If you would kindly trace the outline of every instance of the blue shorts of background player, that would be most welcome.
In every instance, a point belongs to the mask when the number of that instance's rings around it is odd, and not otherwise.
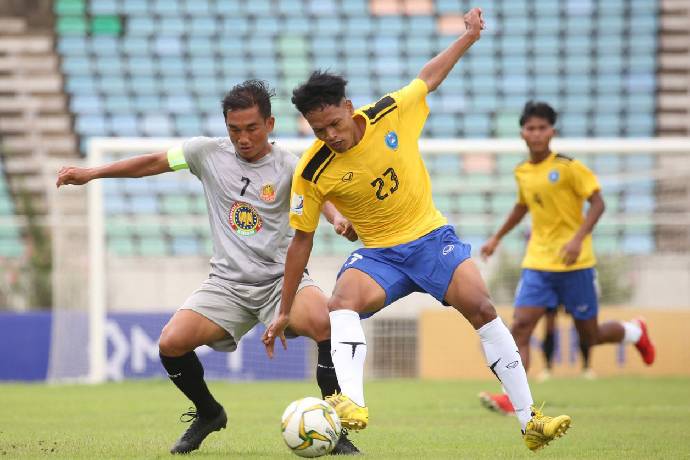
[[[386,296],[384,307],[397,300],[414,292],[426,292],[445,304],[444,298],[455,269],[464,261],[470,257],[471,246],[461,241],[457,236],[452,226],[445,225],[411,242],[385,248],[364,248],[354,251],[340,269],[338,277],[347,269],[357,269],[367,274],[384,289]],[[369,317],[374,313],[360,314],[361,319]]]
[[[564,305],[565,309],[577,320],[586,320],[596,317],[598,313],[598,299],[596,283],[596,270],[591,268],[563,272],[544,271],[528,269],[523,269],[520,281],[516,290],[515,307],[544,307],[548,309],[555,308],[559,305]]]

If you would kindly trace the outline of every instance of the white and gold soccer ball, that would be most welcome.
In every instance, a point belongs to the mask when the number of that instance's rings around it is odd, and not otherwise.
[[[282,416],[281,423],[282,436],[287,446],[297,455],[303,457],[318,457],[330,453],[338,442],[341,432],[341,422],[335,411],[329,404],[322,400],[314,397],[307,397],[293,402],[287,407]]]

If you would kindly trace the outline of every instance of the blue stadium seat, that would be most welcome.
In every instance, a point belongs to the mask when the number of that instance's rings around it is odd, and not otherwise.
[[[252,26],[252,33],[259,36],[273,36],[279,34],[282,30],[282,24],[277,17],[269,15],[267,16],[260,16],[256,18]]]
[[[268,16],[272,14],[272,10],[273,6],[270,0],[253,0],[250,2],[244,2],[244,10],[248,13],[257,16]]]
[[[211,2],[210,0],[186,0],[184,4],[183,11],[189,15],[194,16],[211,17],[212,13]],[[223,3],[221,2],[212,2],[215,3]],[[195,20],[196,18],[192,19]]]
[[[144,133],[148,136],[155,136],[164,137],[172,135],[172,126],[169,117],[164,115],[153,114],[153,111],[148,111],[142,118],[142,128]]]
[[[124,36],[122,39],[122,44],[121,48],[124,53],[130,56],[135,56],[148,55],[150,52],[150,43],[148,38],[139,36]]]
[[[320,16],[321,15],[334,15],[339,13],[338,6],[334,0],[306,0],[307,7],[307,11],[314,15]],[[299,11],[296,13],[299,14]]]
[[[149,1],[147,0],[121,0],[122,9],[121,10],[122,13],[133,16],[145,16],[149,13],[148,9]]]
[[[96,71],[102,75],[123,80],[123,76],[126,72],[124,60],[117,55],[111,56],[101,56],[91,61],[96,65],[94,67]]]
[[[200,134],[202,131],[202,125],[201,121],[198,116],[193,115],[189,115],[181,114],[175,117],[175,134],[179,136],[191,137]]]
[[[108,131],[115,136],[139,136],[143,134],[139,129],[139,124],[137,118],[132,115],[126,115],[114,115],[109,118]]]
[[[249,30],[250,25],[248,20],[240,15],[235,15],[235,11],[231,11],[229,15],[221,19],[220,29],[223,35],[235,37],[246,34]],[[223,1],[217,3],[218,6],[223,5],[230,5],[230,2]],[[224,46],[222,38],[219,42],[219,46]]]
[[[463,6],[461,0],[436,0],[435,4],[437,12],[443,14],[458,14],[458,12],[463,11]]]
[[[341,7],[343,13],[349,16],[354,16],[356,15],[361,16],[365,15],[369,13],[368,8],[368,0],[349,0],[345,2],[342,2]]]
[[[107,56],[114,56],[120,53],[120,40],[116,37],[99,35],[101,36],[92,36],[88,38],[86,44],[89,50],[96,55]]]
[[[173,16],[162,16],[157,23],[157,34],[164,36],[176,37],[188,33],[188,23],[183,17]]]
[[[342,33],[344,26],[343,22],[340,18],[331,16],[319,16],[313,20],[314,33],[311,36],[312,40],[317,40],[320,38],[327,38],[328,35]],[[316,51],[318,51],[318,47],[311,47]],[[325,47],[323,51],[329,51]]]
[[[191,237],[177,237],[172,240],[172,250],[175,255],[197,255],[200,250],[197,238]]]
[[[488,137],[491,133],[491,121],[489,116],[485,114],[476,113],[474,114],[466,114],[464,120],[464,130],[463,132],[465,137]]]
[[[217,137],[227,136],[227,132],[225,124],[222,118],[222,114],[219,115],[215,114],[213,115],[208,115],[203,118],[202,126],[204,131],[204,135],[213,136],[219,136]]]
[[[89,2],[89,10],[92,15],[105,15],[118,14],[122,12],[117,0],[101,0]]]
[[[103,111],[102,101],[100,97],[92,95],[78,95],[74,94],[70,101],[70,110],[79,114],[99,114]]]
[[[91,59],[85,56],[65,56],[62,61],[62,69],[67,75],[72,76],[78,76],[91,75],[93,72],[92,66]]]
[[[630,235],[626,234],[623,238],[621,247],[623,251],[628,254],[649,254],[653,252],[655,248],[654,240],[651,235]]]
[[[125,66],[130,74],[134,76],[153,76],[155,73],[154,63],[150,56],[149,57],[141,56],[132,56],[127,59]]]
[[[169,35],[161,35],[153,38],[152,45],[153,51],[160,56],[173,56],[178,57],[182,55],[183,51],[182,41],[180,37]]]
[[[169,15],[172,16],[177,16],[181,14],[180,3],[182,3],[178,1],[162,0],[153,0],[150,7],[152,13],[163,16]]]
[[[134,16],[130,17],[126,23],[127,27],[126,28],[127,33],[132,35],[139,36],[148,36],[154,34],[156,31],[156,25],[152,17],[144,15],[145,16]]]
[[[183,51],[189,55],[198,57],[201,56],[212,56],[215,48],[214,40],[208,37],[200,37],[191,35],[183,41]]]
[[[104,97],[104,107],[106,111],[110,114],[122,114],[124,115],[132,113],[134,109],[131,99],[127,95],[123,95],[108,95]]]
[[[345,24],[345,28],[351,36],[361,36],[373,33],[374,29],[374,20],[367,16],[353,16],[346,19]]]
[[[57,42],[57,51],[63,56],[83,56],[89,51],[86,38],[82,36],[60,36]]]

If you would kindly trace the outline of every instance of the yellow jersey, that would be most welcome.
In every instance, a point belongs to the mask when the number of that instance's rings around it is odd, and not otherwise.
[[[322,141],[318,140],[303,154],[293,176],[290,216],[290,226],[302,231],[313,232],[317,228],[322,204],[328,200],[351,222],[360,239],[366,247],[388,247],[413,241],[446,224],[446,218],[434,207],[430,177],[418,149],[418,140],[429,112],[425,97],[429,91],[424,81],[416,79],[405,87],[384,97],[375,103],[356,110],[355,115],[361,115],[366,121],[366,129],[360,142],[343,153],[334,152]]]
[[[584,221],[583,207],[584,201],[601,188],[594,173],[582,163],[569,157],[553,152],[545,159],[537,164],[526,161],[517,166],[514,171],[518,189],[517,202],[527,206],[532,218],[532,229],[526,253],[522,263],[523,268],[548,271],[570,271],[593,267],[596,263],[592,245],[591,233],[584,238],[580,255],[574,264],[567,266],[562,262],[561,248],[572,239]]]

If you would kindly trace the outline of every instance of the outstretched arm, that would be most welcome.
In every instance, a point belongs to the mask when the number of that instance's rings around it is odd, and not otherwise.
[[[458,61],[473,44],[480,38],[481,32],[484,26],[481,9],[474,8],[464,15],[464,19],[466,30],[462,36],[457,39],[443,51],[426,63],[417,77],[425,82],[429,93],[433,91],[441,84]]]
[[[160,174],[166,172],[172,171],[168,162],[168,157],[166,152],[162,152],[142,155],[122,160],[101,166],[92,168],[84,168],[69,166],[60,169],[56,183],[57,188],[63,185],[83,185],[94,179],[103,178],[136,178]]]
[[[269,358],[273,357],[274,346],[276,337],[281,340],[283,348],[287,348],[284,333],[285,328],[288,326],[290,312],[301,280],[311,253],[313,242],[314,232],[307,232],[296,230],[287,251],[284,272],[284,277],[279,311],[273,321],[266,330],[262,338],[264,344]]]
[[[486,243],[482,246],[480,252],[483,259],[485,260],[493,254],[498,246],[501,239],[513,229],[517,225],[522,221],[528,210],[527,206],[525,204],[517,203],[506,219],[504,223],[498,231],[488,239]]]

